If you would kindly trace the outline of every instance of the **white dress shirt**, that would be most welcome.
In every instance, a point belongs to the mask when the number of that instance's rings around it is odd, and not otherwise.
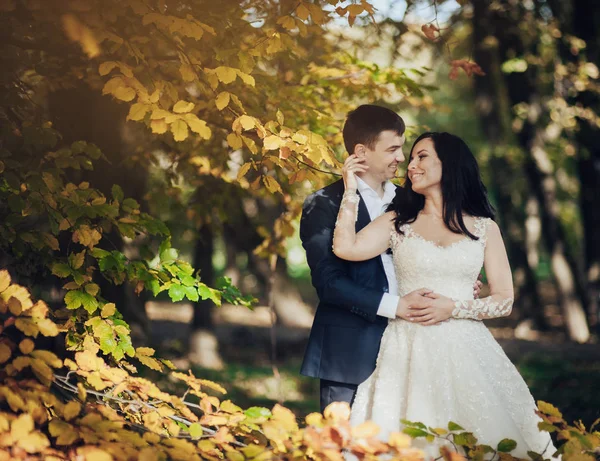
[[[365,203],[371,220],[372,221],[382,215],[395,196],[396,190],[396,186],[389,181],[385,182],[384,187],[384,194],[382,198],[365,182],[361,178],[357,177],[357,189]],[[386,277],[388,281],[389,289],[389,293],[384,293],[377,311],[377,315],[383,316],[391,319],[396,318],[396,312],[399,299],[394,267],[393,262],[392,255],[384,252],[381,257]]]

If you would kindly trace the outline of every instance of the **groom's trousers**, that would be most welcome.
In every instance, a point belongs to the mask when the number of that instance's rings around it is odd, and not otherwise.
[[[337,401],[341,401],[349,403],[351,405],[353,401],[358,385],[354,384],[342,383],[321,379],[320,380],[320,401],[321,413],[331,403]]]

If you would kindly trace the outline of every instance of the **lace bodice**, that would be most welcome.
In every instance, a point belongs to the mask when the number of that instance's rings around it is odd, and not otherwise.
[[[413,230],[409,223],[402,226],[403,235],[398,233],[395,229],[391,233],[390,246],[392,250],[400,297],[414,290],[422,288],[428,288],[442,295],[458,300],[473,300],[473,287],[481,270],[483,264],[486,241],[486,229],[490,219],[486,218],[476,218],[474,233],[480,240],[474,240],[467,236],[458,241],[447,246],[440,246],[423,238]]]

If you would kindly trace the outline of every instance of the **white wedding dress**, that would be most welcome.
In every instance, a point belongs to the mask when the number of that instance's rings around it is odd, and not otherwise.
[[[518,443],[511,455],[526,458],[529,450],[550,457],[555,451],[548,433],[538,431],[537,424],[541,419],[534,413],[536,406],[527,385],[482,321],[463,318],[452,318],[433,326],[423,326],[400,319],[391,320],[384,333],[375,371],[357,390],[351,413],[351,424],[356,425],[371,419],[381,427],[381,438],[385,441],[390,433],[403,431],[402,419],[421,422],[432,428],[445,428],[451,420],[476,435],[479,443],[496,447],[499,441],[507,437]],[[447,247],[441,247],[419,236],[408,224],[403,226],[404,236],[394,230],[390,240],[400,296],[423,287],[457,300],[473,300],[473,286],[483,265],[488,218],[477,218],[475,234],[481,238],[476,241],[467,237]],[[428,455],[434,458],[439,456],[439,447],[423,443],[423,439],[415,439],[415,446],[422,445]],[[482,306],[489,311],[499,306]]]

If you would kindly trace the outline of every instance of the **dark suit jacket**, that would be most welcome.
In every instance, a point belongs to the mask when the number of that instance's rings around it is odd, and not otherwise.
[[[388,283],[380,256],[363,262],[349,262],[336,257],[332,250],[333,232],[344,189],[343,181],[340,180],[318,191],[307,198],[304,204],[300,225],[300,235],[311,271],[312,283],[318,294],[319,302],[310,335],[301,370],[301,374],[333,381],[354,384],[359,384],[368,378],[375,368],[381,337],[388,322],[387,318],[376,315],[383,293],[388,291]],[[365,203],[361,197],[356,226],[357,232],[371,222]]]

